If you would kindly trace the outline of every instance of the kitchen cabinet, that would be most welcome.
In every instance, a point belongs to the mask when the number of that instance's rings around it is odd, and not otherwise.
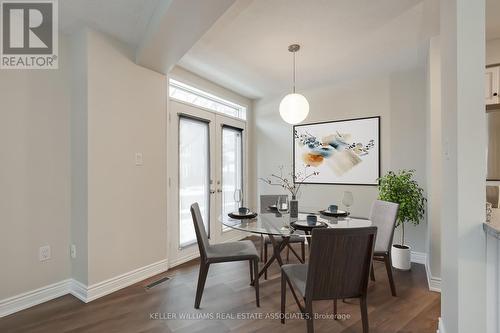
[[[486,68],[485,79],[485,99],[486,105],[494,105],[500,103],[499,91],[500,87],[500,66],[496,66],[494,67],[490,67]]]

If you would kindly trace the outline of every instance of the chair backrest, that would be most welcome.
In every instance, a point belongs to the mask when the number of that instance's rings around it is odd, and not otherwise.
[[[372,226],[363,228],[322,228],[314,229],[312,233],[312,240],[305,295],[306,299],[317,300],[338,299],[343,298],[358,297],[366,294],[374,247],[376,239],[377,228]]]
[[[207,255],[207,250],[209,246],[209,242],[208,238],[199,206],[197,202],[192,204],[190,209],[193,221],[195,231],[198,245],[201,259],[206,259]]]
[[[284,198],[288,196],[286,195],[282,195],[276,194],[278,195],[260,195],[260,213],[269,213],[268,207],[277,203],[279,197]]]
[[[370,218],[372,224],[378,228],[377,237],[377,241],[375,245],[375,252],[389,252],[391,249],[397,218],[399,208],[399,204],[380,200],[377,200],[373,202],[371,209]]]

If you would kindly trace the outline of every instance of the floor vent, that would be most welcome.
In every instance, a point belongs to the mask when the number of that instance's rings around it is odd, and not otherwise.
[[[146,289],[150,289],[170,279],[168,278],[170,277],[164,277],[162,278],[161,278],[151,283],[146,286]]]

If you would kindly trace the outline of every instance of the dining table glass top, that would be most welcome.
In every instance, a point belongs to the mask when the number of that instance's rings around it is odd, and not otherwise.
[[[273,212],[259,213],[257,217],[250,219],[235,219],[223,214],[221,218],[222,225],[238,230],[258,234],[278,236],[290,236],[294,234],[299,234],[295,229],[291,227],[291,222],[306,221],[306,216],[310,214],[316,215],[318,222],[324,222],[328,228],[351,228],[368,227],[372,225],[371,221],[367,219],[354,217],[331,217],[321,214],[319,209],[300,208],[298,218],[292,218],[288,212]]]

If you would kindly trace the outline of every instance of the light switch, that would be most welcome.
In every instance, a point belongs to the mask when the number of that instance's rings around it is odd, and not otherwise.
[[[135,165],[138,166],[142,166],[143,164],[143,154],[141,153],[135,153]]]
[[[450,144],[448,140],[445,140],[444,145],[443,153],[444,153],[445,160],[450,160],[451,155],[450,150]]]

